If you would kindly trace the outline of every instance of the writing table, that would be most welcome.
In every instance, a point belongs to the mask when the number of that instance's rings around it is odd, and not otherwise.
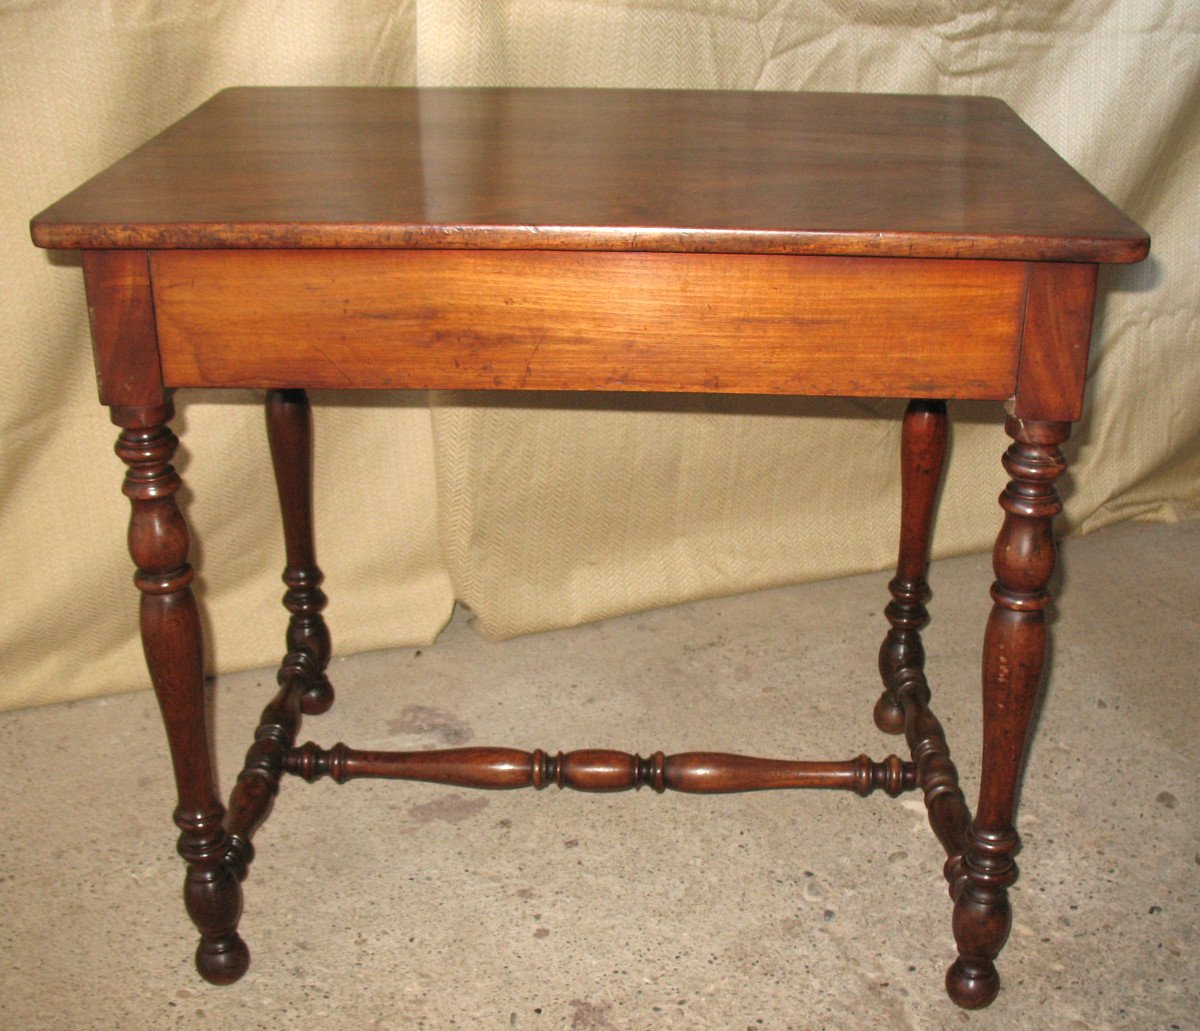
[[[989,98],[618,90],[251,88],[226,90],[33,220],[38,246],[81,250],[101,397],[118,427],[146,658],[163,715],[176,779],[187,910],[200,932],[196,966],[214,984],[237,981],[250,961],[237,927],[252,844],[283,776],[389,777],[485,788],[556,785],[600,792],[639,786],[699,793],[806,787],[923,792],[933,830],[944,848],[958,955],[946,974],[949,996],[962,1007],[987,1006],[1000,987],[994,963],[1009,933],[1017,780],[1042,671],[1063,441],[1080,415],[1098,264],[1140,261],[1149,240],[1000,102]],[[645,757],[601,749],[561,753],[478,747],[411,753],[296,746],[301,716],[326,712],[334,698],[325,671],[331,653],[311,518],[311,422],[306,390],[320,388],[666,391],[903,397],[901,544],[879,664],[884,687],[873,714],[880,729],[906,737],[912,760],[789,761],[699,752]],[[188,530],[176,502],[171,392],[177,387],[263,388],[286,547],[287,656],[226,810],[218,799],[206,728],[200,626],[190,586]],[[982,662],[984,736],[980,798],[972,817],[930,700],[920,633],[927,620],[929,538],[946,446],[946,398],[992,399],[1006,408],[1007,470]]]

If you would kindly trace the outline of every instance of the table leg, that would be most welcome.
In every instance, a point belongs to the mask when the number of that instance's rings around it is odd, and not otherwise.
[[[224,809],[218,800],[206,718],[200,622],[190,586],[194,573],[187,561],[190,536],[174,496],[182,484],[170,461],[179,443],[167,425],[174,412],[170,401],[158,407],[112,408],[113,422],[122,428],[115,450],[128,468],[122,489],[133,505],[127,542],[136,567],[135,582],[141,592],[140,627],[147,664],[164,720],[177,785],[178,805],[173,816],[181,832],[177,848],[187,864],[184,895],[187,912],[202,935],[196,953],[196,967],[206,980],[219,984],[235,982],[247,968],[250,954],[236,930],[241,911],[241,888],[227,861],[229,842],[223,825]]]
[[[284,605],[291,614],[286,640],[288,650],[282,669],[311,680],[301,697],[302,712],[312,715],[325,713],[333,704],[334,692],[325,672],[331,653],[330,635],[322,614],[328,599],[320,587],[324,577],[316,562],[312,508],[313,454],[311,410],[306,392],[301,389],[274,389],[267,391],[266,406],[267,431],[283,522],[286,556]]]
[[[879,669],[885,687],[874,709],[875,724],[886,733],[898,734],[904,732],[904,713],[897,693],[910,674],[923,672],[925,657],[919,632],[930,620],[925,604],[930,596],[926,575],[929,559],[931,532],[946,450],[947,421],[945,401],[916,399],[909,402],[903,421],[901,440],[901,530],[897,574],[888,585],[893,598],[884,611],[891,626],[879,652]]]
[[[1006,890],[1018,877],[1013,856],[1019,844],[1014,822],[1019,779],[1030,721],[1040,686],[1046,639],[1045,609],[1051,599],[1047,587],[1056,560],[1051,520],[1062,508],[1053,482],[1066,468],[1060,445],[1069,435],[1070,423],[1030,421],[1009,417],[1005,429],[1014,441],[1002,460],[1011,478],[999,501],[1006,514],[992,555],[996,579],[991,592],[994,604],[986,629],[983,660],[983,754],[979,805],[968,836],[964,877],[955,902],[953,926],[960,956],[947,972],[946,985],[951,998],[966,1009],[987,1006],[999,991],[999,977],[993,963],[1007,939],[1012,919]]]

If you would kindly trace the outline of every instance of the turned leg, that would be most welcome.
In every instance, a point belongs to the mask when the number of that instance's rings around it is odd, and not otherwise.
[[[218,799],[206,722],[200,623],[190,584],[194,573],[187,561],[190,536],[174,497],[182,482],[169,463],[178,443],[167,424],[174,412],[170,401],[158,407],[112,409],[113,422],[122,427],[115,450],[128,467],[123,490],[133,504],[128,547],[136,566],[135,583],[141,592],[140,625],[145,655],[167,733],[178,794],[175,821],[181,831],[177,848],[187,864],[184,894],[187,911],[202,936],[194,959],[204,979],[220,985],[236,981],[248,968],[249,952],[236,930],[241,911],[241,888],[227,861],[229,842],[223,826],[224,810]]]
[[[884,612],[891,626],[879,652],[879,667],[884,689],[874,709],[875,724],[886,733],[898,734],[904,731],[904,714],[898,694],[906,681],[923,672],[925,657],[919,632],[930,620],[925,604],[931,594],[926,579],[933,519],[946,450],[947,430],[945,401],[916,399],[909,402],[903,421],[901,443],[901,530],[897,574],[888,585],[893,598]]]
[[[302,712],[312,715],[324,713],[331,707],[335,695],[325,673],[331,654],[331,640],[322,612],[328,599],[320,587],[324,577],[316,563],[312,509],[313,453],[311,412],[306,392],[299,389],[274,389],[267,391],[266,406],[267,431],[282,516],[287,563],[282,577],[287,589],[282,601],[291,615],[286,638],[287,650],[280,673],[281,682],[291,677],[301,677],[309,681],[301,697]]]
[[[1053,483],[1066,466],[1059,446],[1069,435],[1070,423],[1027,421],[1009,417],[1005,428],[1014,441],[1004,456],[1004,466],[1012,478],[999,499],[1006,515],[992,555],[996,580],[991,591],[994,603],[986,629],[983,660],[983,756],[979,805],[968,835],[964,878],[955,903],[953,926],[960,956],[947,972],[946,987],[953,1001],[967,1009],[988,1006],[999,990],[999,978],[994,963],[1006,940],[1012,923],[1007,889],[1018,877],[1013,856],[1019,844],[1014,822],[1018,784],[1029,725],[1039,689],[1046,641],[1045,609],[1050,599],[1047,587],[1056,560],[1051,520],[1062,508]]]

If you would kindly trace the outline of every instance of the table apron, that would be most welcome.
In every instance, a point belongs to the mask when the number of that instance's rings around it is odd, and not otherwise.
[[[333,250],[213,251],[163,250],[150,253],[151,280],[164,386],[214,386],[667,391],[1007,399],[1015,393],[1030,265],[1005,261],[716,254],[450,250]]]

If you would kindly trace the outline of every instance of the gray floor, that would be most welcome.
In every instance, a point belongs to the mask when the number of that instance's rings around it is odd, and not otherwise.
[[[941,976],[953,953],[940,853],[917,798],[781,792],[713,797],[469,791],[385,782],[309,786],[290,778],[259,838],[242,927],[254,957],[249,975],[233,988],[206,987],[190,968],[194,938],[178,900],[182,869],[172,850],[172,790],[153,698],[148,692],[0,716],[5,831],[0,837],[0,1024],[5,1028],[466,1028],[493,1029],[1194,1028],[1200,1013],[1200,831],[1195,790],[1200,718],[1196,665],[1200,643],[1200,522],[1181,526],[1125,525],[1066,545],[1051,676],[1026,781],[1022,828],[1025,843],[1012,938],[1000,964],[1005,988],[992,1010],[967,1015],[945,1000]],[[334,660],[339,700],[331,714],[308,722],[303,736],[364,747],[425,748],[472,742],[548,748],[716,749],[795,757],[883,756],[899,743],[876,732],[870,720],[885,574],[701,603],[493,646],[456,618],[435,647]],[[936,705],[973,798],[980,733],[976,667],[989,575],[986,555],[936,564],[934,622],[926,636]],[[217,686],[219,767],[228,786],[270,689],[270,673],[223,677]]]

